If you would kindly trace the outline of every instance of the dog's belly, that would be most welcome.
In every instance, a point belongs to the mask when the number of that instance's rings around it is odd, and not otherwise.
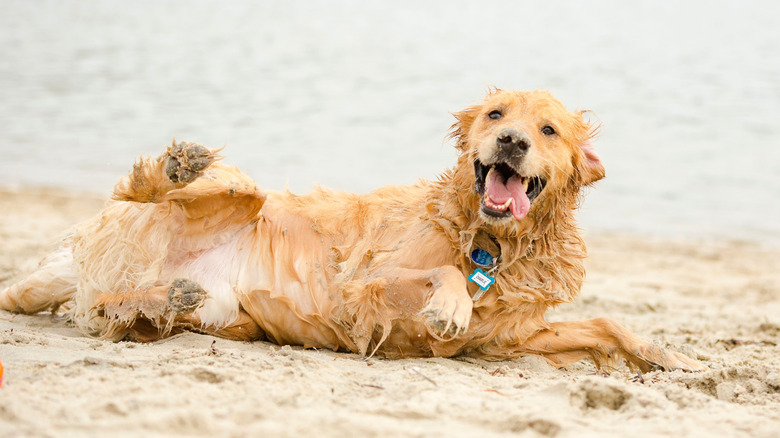
[[[187,278],[197,282],[207,291],[208,297],[197,313],[204,326],[224,327],[235,320],[240,309],[246,311],[263,330],[270,339],[280,344],[292,344],[327,348],[348,347],[339,341],[329,316],[335,304],[328,292],[328,280],[319,260],[293,246],[284,245],[285,235],[276,235],[261,223],[242,230],[222,243],[207,250],[169,257],[169,262],[164,269],[164,278]]]
[[[236,269],[239,264],[237,249],[239,234],[224,243],[208,250],[194,253],[176,254],[168,257],[162,271],[161,277],[171,280],[178,278],[186,278],[198,283],[208,292],[208,297],[197,313],[204,326],[226,326],[237,318],[239,310],[239,303],[235,288]]]

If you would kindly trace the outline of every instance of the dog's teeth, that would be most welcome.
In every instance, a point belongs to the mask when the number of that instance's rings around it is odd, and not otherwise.
[[[491,208],[496,208],[495,204],[492,201],[489,197],[487,193],[485,193],[483,201],[485,205]]]
[[[525,190],[527,193],[528,189],[530,180],[530,178],[525,177],[527,178],[523,178],[522,183]]]
[[[509,207],[512,202],[513,199],[511,198],[509,198],[504,204],[503,206],[505,209]]]

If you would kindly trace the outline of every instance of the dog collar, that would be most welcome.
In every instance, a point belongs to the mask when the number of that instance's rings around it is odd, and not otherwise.
[[[501,253],[496,258],[488,251],[482,248],[475,248],[469,253],[469,257],[473,264],[478,266],[468,278],[468,280],[474,282],[480,287],[472,297],[472,300],[475,302],[480,299],[495,281],[494,275],[501,263]],[[488,236],[494,241],[500,252],[500,246],[493,236]]]

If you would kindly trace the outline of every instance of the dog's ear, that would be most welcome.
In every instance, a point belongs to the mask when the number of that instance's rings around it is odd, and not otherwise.
[[[576,132],[578,132],[577,149],[573,161],[578,175],[579,185],[590,185],[605,177],[605,168],[594,147],[593,142],[600,130],[600,124],[597,119],[593,122],[587,121],[584,116],[587,114],[596,117],[590,110],[582,110],[574,113],[576,117]]]
[[[451,127],[448,137],[456,140],[455,146],[460,152],[464,152],[468,150],[468,134],[475,119],[482,109],[482,105],[474,105],[452,115],[456,118],[456,122]]]
[[[582,180],[582,185],[589,185],[605,177],[605,169],[601,161],[594,148],[592,136],[590,136],[578,144],[579,148],[582,154],[577,157],[577,168]]]

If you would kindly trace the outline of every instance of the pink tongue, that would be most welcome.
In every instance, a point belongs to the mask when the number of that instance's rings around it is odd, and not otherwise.
[[[511,197],[514,201],[510,204],[510,208],[513,215],[517,220],[523,219],[527,214],[530,208],[530,201],[525,192],[520,176],[514,175],[505,182],[499,171],[492,171],[486,183],[486,192],[491,201],[495,204],[502,205]]]

